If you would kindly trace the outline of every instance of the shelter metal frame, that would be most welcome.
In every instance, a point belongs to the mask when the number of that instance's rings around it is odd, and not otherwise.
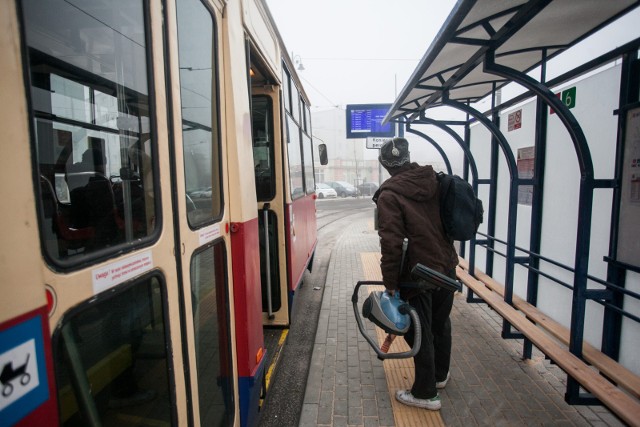
[[[487,274],[491,275],[496,242],[506,245],[505,301],[512,305],[514,268],[517,263],[528,268],[527,301],[536,306],[538,278],[543,275],[573,291],[569,351],[581,358],[587,300],[592,300],[604,305],[602,352],[615,359],[619,356],[622,316],[639,322],[640,318],[623,309],[624,296],[640,299],[640,295],[625,289],[625,271],[639,272],[638,267],[619,262],[616,258],[626,111],[639,105],[640,65],[638,58],[639,38],[550,81],[546,81],[546,67],[550,59],[638,7],[638,0],[613,0],[609,2],[568,2],[549,0],[537,0],[502,3],[485,0],[459,0],[436,38],[384,119],[404,123],[408,131],[426,139],[438,148],[437,144],[424,133],[411,128],[415,124],[435,125],[449,133],[465,152],[465,176],[471,167],[476,192],[478,184],[489,184],[488,231],[484,239],[470,241],[470,272],[474,271],[475,245],[487,248]],[[567,130],[573,143],[580,170],[579,201],[574,266],[565,266],[540,254],[542,209],[548,107],[552,108]],[[622,59],[614,179],[596,179],[588,143],[580,125],[567,106],[552,92],[550,88],[618,58]],[[535,151],[534,179],[519,178],[514,153],[499,126],[499,113],[507,107],[536,96]],[[594,192],[597,188],[613,191],[613,202],[607,277],[606,282],[588,274]],[[487,128],[491,134],[490,179],[480,179],[469,145],[469,116]],[[502,151],[509,170],[508,224],[506,242],[495,237],[498,146]],[[529,249],[516,247],[517,193],[520,185],[532,185],[534,189],[531,220]],[[448,126],[426,116],[427,109],[447,105],[467,114],[464,141]],[[495,106],[496,90],[511,82],[517,83],[529,90],[507,103]],[[569,375],[565,399],[571,404],[593,404],[595,399],[582,393],[579,384]],[[563,283],[542,271],[539,264],[541,260],[571,271],[574,278],[572,284]],[[491,95],[492,108],[484,114],[470,105]],[[506,320],[503,326],[503,338],[520,337],[512,332]],[[523,351],[525,357],[531,357],[531,343],[525,339]],[[526,73],[540,66],[540,79],[536,80]],[[550,31],[549,26],[559,22],[566,23],[561,31]],[[605,289],[588,289],[589,280],[602,285]],[[442,149],[438,149],[450,172],[451,166]],[[525,255],[516,257],[516,250]]]

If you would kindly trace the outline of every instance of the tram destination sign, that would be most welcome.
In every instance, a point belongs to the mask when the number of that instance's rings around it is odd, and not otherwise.
[[[352,104],[346,106],[346,139],[353,139],[374,137],[385,138],[393,138],[396,134],[396,123],[387,123],[382,126],[382,121],[391,107],[391,104]]]

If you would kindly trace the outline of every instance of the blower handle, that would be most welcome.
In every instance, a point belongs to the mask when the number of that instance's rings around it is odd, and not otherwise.
[[[398,353],[384,353],[379,347],[377,341],[372,338],[367,332],[365,327],[357,305],[359,288],[363,285],[383,285],[382,281],[358,281],[354,289],[352,297],[353,308],[357,324],[361,334],[377,354],[378,359],[382,360],[389,359],[400,359],[414,357],[419,351],[421,344],[421,325],[419,317],[415,309],[407,303],[400,306],[398,310],[407,310],[412,320],[414,329],[414,345],[409,351]]]
[[[440,288],[453,292],[462,292],[462,287],[459,282],[432,269],[422,264],[418,263],[412,268],[411,273],[423,280]],[[417,285],[417,288],[424,287],[424,285]]]

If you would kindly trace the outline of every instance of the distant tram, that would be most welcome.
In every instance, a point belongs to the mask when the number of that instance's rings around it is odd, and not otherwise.
[[[0,306],[0,424],[89,426],[166,425],[255,425],[266,388],[264,379],[269,352],[265,346],[263,326],[288,327],[293,295],[313,261],[316,241],[314,162],[309,103],[264,0],[122,0],[94,2],[19,0],[2,2],[0,45],[0,111],[1,189],[4,201],[0,209],[0,270],[2,274]]]

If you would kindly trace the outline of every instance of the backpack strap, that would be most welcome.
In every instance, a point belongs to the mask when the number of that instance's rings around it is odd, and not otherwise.
[[[377,202],[382,190],[384,189],[383,187],[379,187],[376,191],[372,197],[373,202],[377,204]]]

